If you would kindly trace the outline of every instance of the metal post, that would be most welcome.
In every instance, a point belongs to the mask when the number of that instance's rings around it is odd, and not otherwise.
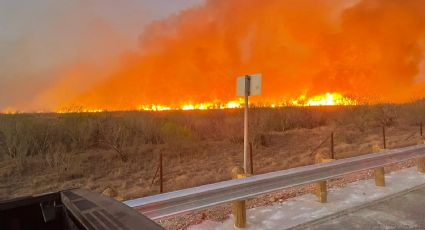
[[[335,159],[334,152],[334,132],[332,132],[331,135],[331,140],[330,144],[331,146],[330,145],[331,155],[331,159]]]
[[[160,162],[158,163],[160,163],[159,168],[160,168],[159,172],[160,170],[160,193],[163,193],[163,156],[161,151],[160,153],[160,160],[159,158]]]
[[[421,173],[425,173],[425,157],[421,157],[416,160],[417,166],[417,171]],[[423,136],[423,122],[421,122],[420,125],[420,135],[421,137],[419,141],[418,140],[418,144],[422,144],[424,143]]]
[[[246,173],[248,169],[248,137],[249,139],[248,132],[248,106],[249,108],[248,100],[250,93],[250,76],[247,75],[245,78],[245,99],[244,118],[244,169]]]
[[[386,133],[385,126],[384,124],[382,128],[383,136],[383,148],[386,149]]]

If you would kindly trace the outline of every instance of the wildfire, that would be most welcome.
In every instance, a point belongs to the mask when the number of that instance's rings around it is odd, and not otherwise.
[[[7,109],[2,109],[4,110],[0,111],[0,114],[15,114],[19,113],[18,110],[11,108],[5,108]]]
[[[157,105],[153,104],[149,105],[140,105],[137,110],[142,111],[159,111],[180,110],[186,111],[195,110],[200,110],[221,109],[230,109],[241,108],[243,103],[242,99],[238,100],[230,101],[226,103],[222,103],[218,101],[213,102],[199,103],[186,103],[179,106],[175,106]]]
[[[153,105],[141,105],[136,109],[139,111],[165,111],[172,110],[171,107],[161,105],[157,105],[151,104]]]
[[[356,105],[360,101],[352,98],[367,98],[368,103],[402,103],[425,97],[425,47],[424,43],[425,25],[424,0],[395,1],[381,0],[341,1],[321,1],[309,0],[287,1],[273,0],[269,1],[247,0],[243,1],[207,0],[203,4],[147,25],[138,36],[137,50],[120,54],[104,65],[94,65],[97,61],[85,63],[86,58],[76,62],[76,66],[65,66],[54,71],[57,79],[25,106],[19,107],[19,111],[54,110],[59,107],[65,108],[71,105],[83,105],[82,108],[60,109],[59,112],[90,112],[138,110],[147,111],[229,109],[243,107],[243,103],[234,97],[235,77],[259,71],[263,74],[264,93],[261,98],[252,100],[252,106],[275,108],[287,106],[319,106]],[[98,54],[104,56],[103,51]]]
[[[330,92],[320,95],[313,96],[309,98],[306,97],[306,95],[302,95],[297,99],[291,101],[292,106],[334,106],[341,105],[345,106],[352,105],[357,105],[358,103],[356,100],[346,97],[341,94],[337,93],[331,93]]]
[[[90,108],[86,108],[82,106],[73,106],[69,107],[61,107],[54,112],[62,114],[71,113],[99,113],[107,111],[103,109]]]
[[[288,106],[310,107],[311,106],[342,106],[359,105],[358,101],[345,96],[339,93],[333,92],[334,93],[329,92],[322,94],[309,97],[304,94],[295,99],[289,100],[281,100],[280,102],[266,103],[261,104],[251,103],[254,107],[273,108],[280,108]],[[150,104],[146,104],[140,105],[132,110],[141,111],[151,111],[155,112],[166,111],[178,111],[207,110],[214,110],[233,109],[242,108],[244,104],[244,100],[241,98],[239,99],[226,102],[221,102],[217,100],[212,102],[196,103],[184,103],[180,105],[172,106],[168,105]],[[98,113],[107,111],[106,109],[94,108],[85,108],[82,106],[74,106],[56,110],[57,113]]]
[[[382,0],[321,1],[309,0],[286,1],[274,0],[267,1],[249,0],[240,1],[218,0],[206,0],[197,6],[154,21],[144,26],[140,32],[124,33],[129,35],[138,34],[135,38],[123,34],[119,31],[110,31],[115,26],[107,26],[103,29],[93,28],[92,35],[99,38],[99,47],[90,52],[91,56],[82,53],[63,63],[49,62],[52,68],[34,75],[46,76],[50,84],[44,84],[36,79],[22,82],[22,89],[31,89],[26,92],[15,90],[18,95],[6,99],[2,97],[0,113],[49,112],[55,111],[61,113],[117,111],[153,111],[230,109],[243,107],[244,103],[235,98],[235,77],[260,71],[263,76],[263,95],[250,101],[253,107],[279,108],[286,106],[319,106],[356,105],[365,101],[372,104],[381,103],[405,103],[413,100],[425,98],[425,0],[394,1]],[[33,71],[16,65],[18,75]],[[64,43],[69,49],[86,50],[86,46],[78,47]],[[138,41],[130,46],[124,42],[121,50],[121,41]],[[111,36],[102,36],[109,31]],[[15,109],[3,109],[10,106]]]
[[[256,107],[260,107],[279,108],[287,106],[343,106],[358,105],[358,102],[355,100],[345,96],[339,93],[334,92],[332,93],[328,92],[324,94],[308,97],[304,94],[296,99],[290,100],[283,103],[254,104],[252,104]],[[143,105],[139,106],[138,111],[158,111],[181,110],[185,111],[196,110],[225,109],[231,109],[242,108],[244,102],[242,98],[238,100],[230,101],[226,103],[215,102],[199,103],[187,103],[180,106],[170,107],[172,106],[158,105]]]

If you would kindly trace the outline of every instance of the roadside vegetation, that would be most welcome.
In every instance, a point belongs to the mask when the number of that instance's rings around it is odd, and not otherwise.
[[[242,164],[243,124],[243,110],[230,110],[146,112],[77,113],[71,114],[30,114],[0,115],[0,200],[21,196],[79,187],[106,193],[119,200],[135,198],[158,193],[159,188],[158,181],[155,177],[158,165],[159,153],[163,153],[164,163],[164,187],[166,192],[230,179],[230,171],[232,167]],[[386,128],[388,147],[392,148],[415,144],[420,137],[420,125],[425,119],[425,101],[418,101],[413,103],[398,105],[385,104],[381,105],[344,107],[327,107],[253,108],[250,113],[251,140],[253,144],[254,165],[255,173],[265,173],[314,163],[314,155],[318,153],[327,154],[329,150],[329,144],[323,143],[333,131],[335,135],[335,158],[343,158],[371,152],[373,145],[382,145],[382,126]]]

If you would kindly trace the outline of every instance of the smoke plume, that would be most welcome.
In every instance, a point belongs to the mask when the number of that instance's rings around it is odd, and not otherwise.
[[[117,71],[105,71],[107,78],[69,100],[54,102],[55,106],[80,105],[93,108],[114,109],[133,109],[142,104],[158,104],[171,105],[190,102],[194,103],[217,100],[226,101],[235,99],[235,77],[251,73],[263,73],[263,94],[257,101],[277,101],[287,98],[295,98],[302,94],[315,95],[327,92],[337,92],[355,98],[362,98],[370,102],[403,102],[424,96],[425,64],[425,0],[355,0],[349,1],[331,0],[327,1],[307,0],[270,0],[266,1],[248,0],[209,0],[202,5],[191,8],[171,17],[150,24],[139,36],[139,52],[123,54],[115,64]],[[59,85],[47,90],[38,99],[38,104],[47,104],[61,89]]]

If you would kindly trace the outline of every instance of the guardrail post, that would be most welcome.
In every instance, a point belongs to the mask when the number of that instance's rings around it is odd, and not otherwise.
[[[375,185],[381,187],[385,187],[385,172],[384,167],[378,167],[380,168],[375,168],[374,171]],[[385,151],[385,149],[382,149],[378,146],[373,146],[373,152],[377,153]]]
[[[237,201],[232,203],[232,212],[234,219],[234,226],[237,228],[245,228],[246,226],[246,201]],[[233,180],[234,179],[238,179],[245,178],[246,176],[242,167],[234,167],[231,172]]]
[[[417,161],[417,171],[420,173],[425,173],[425,157],[420,157],[422,158],[418,158]]]
[[[326,203],[327,201],[327,181],[325,180],[326,181],[321,181],[316,184],[316,191],[315,193],[320,203]],[[316,164],[325,163],[331,162],[336,160],[332,159],[324,158],[325,157],[321,154],[317,154],[315,158],[316,162]]]
[[[321,181],[316,184],[316,195],[320,203],[326,203],[327,201],[327,181]]]

